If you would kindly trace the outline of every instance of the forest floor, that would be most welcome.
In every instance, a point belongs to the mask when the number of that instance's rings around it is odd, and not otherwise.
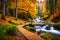
[[[19,28],[19,32],[18,31],[16,36],[14,36],[14,40],[27,40],[28,39],[28,40],[40,40],[40,39],[43,40],[42,38],[39,38],[39,36],[36,33],[33,33],[28,31],[22,28],[21,28],[21,30],[20,30],[20,26],[18,28]],[[3,20],[1,19],[1,14],[0,14],[0,24],[6,24],[9,23],[9,21],[21,22],[23,24],[27,21],[23,20],[23,19],[17,19],[16,21],[14,17],[8,16],[5,17],[5,20]],[[21,33],[23,33],[21,34]],[[24,37],[24,36],[26,36]],[[21,31],[21,32],[20,31]],[[26,33],[27,32],[27,33]],[[22,35],[23,34],[23,35]],[[25,38],[26,37],[26,38]],[[33,38],[33,39],[32,39]]]
[[[10,23],[8,22],[10,21],[19,22],[23,24],[23,22],[24,24],[26,20],[21,19],[17,19],[17,21],[14,17],[10,16],[5,16],[5,20],[2,20],[1,17],[2,15],[0,13],[0,24]]]

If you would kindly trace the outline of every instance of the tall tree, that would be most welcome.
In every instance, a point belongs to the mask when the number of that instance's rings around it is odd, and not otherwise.
[[[5,0],[2,0],[2,19],[5,20]]]
[[[55,1],[53,0],[47,0],[46,6],[47,10],[50,10],[50,13],[53,14],[54,13]]]
[[[0,1],[0,14],[1,12],[1,0]]]
[[[9,3],[9,0],[6,0],[6,7],[5,5],[6,9],[6,15],[9,15],[9,7],[8,9],[9,5],[8,7]]]
[[[17,2],[19,1],[16,0],[16,18],[17,20],[17,16],[18,6],[17,7],[18,3]]]

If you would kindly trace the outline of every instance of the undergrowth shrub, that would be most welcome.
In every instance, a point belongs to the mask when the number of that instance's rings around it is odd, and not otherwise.
[[[28,26],[23,27],[29,31],[34,32],[36,31],[35,28]]]
[[[53,40],[57,40],[57,38],[53,35],[50,33],[44,33],[40,35],[40,36],[46,40],[50,40],[48,39]]]
[[[1,24],[0,27],[0,40],[4,40],[5,36],[8,35],[14,36],[18,30],[16,26],[12,24]],[[8,37],[7,36],[7,38],[8,38]],[[5,38],[5,40],[6,40],[6,39]]]

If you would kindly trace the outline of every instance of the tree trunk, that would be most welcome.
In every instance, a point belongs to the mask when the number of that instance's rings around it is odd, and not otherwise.
[[[15,18],[16,13],[15,15],[15,8],[13,11],[13,15]]]
[[[8,6],[9,5],[8,0],[6,0],[6,15],[9,15],[9,11]]]
[[[2,19],[5,20],[5,0],[2,0]]]
[[[17,18],[17,10],[18,12],[17,4],[17,0],[16,1],[16,20]]]

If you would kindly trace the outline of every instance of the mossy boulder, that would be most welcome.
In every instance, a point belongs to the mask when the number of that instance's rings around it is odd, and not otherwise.
[[[53,35],[50,33],[42,33],[40,36],[46,40],[57,40],[57,38]]]
[[[60,30],[60,23],[56,23],[53,25],[55,30]]]
[[[34,27],[28,26],[23,27],[29,31],[34,32],[36,31]]]

